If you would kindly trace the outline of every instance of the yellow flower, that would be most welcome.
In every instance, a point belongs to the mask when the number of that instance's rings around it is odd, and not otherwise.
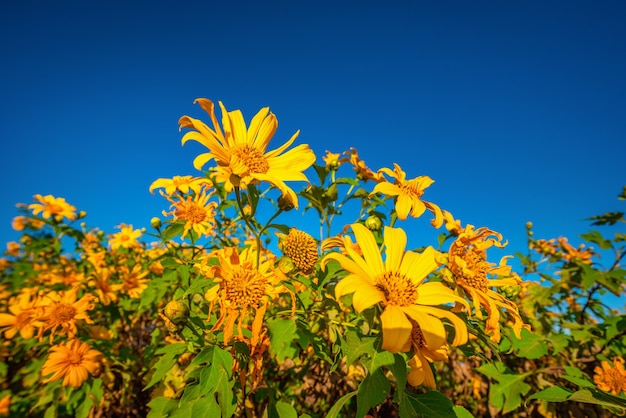
[[[165,178],[159,178],[152,183],[149,190],[152,194],[155,188],[164,188],[167,195],[171,195],[178,191],[183,194],[187,194],[190,190],[197,194],[200,193],[200,189],[204,186],[212,184],[210,180],[203,178],[198,178],[187,175],[188,176],[175,176],[171,179]]]
[[[255,311],[251,329],[252,333],[251,346],[256,346],[261,335],[264,314],[271,296],[287,291],[284,285],[280,285],[280,277],[274,271],[275,256],[263,257],[257,269],[256,265],[257,253],[255,247],[248,247],[239,252],[236,248],[228,247],[216,252],[216,256],[219,261],[218,265],[212,267],[212,272],[204,270],[203,273],[213,279],[215,285],[208,290],[205,295],[206,300],[210,302],[210,311],[213,311],[215,304],[219,305],[219,317],[211,332],[223,326],[224,338],[225,345],[229,342],[234,332],[235,325],[237,325],[237,337],[243,337],[243,326],[247,315],[251,310]]]
[[[401,169],[399,165],[394,163],[394,171],[387,168],[380,169],[378,173],[384,173],[395,179],[393,183],[386,181],[379,182],[374,188],[370,196],[376,193],[381,193],[388,196],[395,196],[396,200],[395,207],[398,218],[404,221],[409,214],[415,218],[420,217],[427,208],[436,216],[431,222],[434,227],[438,229],[442,225],[444,220],[442,210],[436,205],[430,202],[420,200],[426,188],[433,184],[434,180],[427,176],[420,176],[410,180],[406,180],[406,173]]]
[[[63,386],[71,386],[77,389],[88,378],[89,374],[95,375],[99,374],[100,369],[103,356],[99,351],[92,349],[88,344],[75,339],[73,339],[65,344],[58,344],[51,347],[49,351],[51,352],[48,357],[42,368],[42,376],[53,375],[43,380],[43,384],[61,379],[63,379]]]
[[[498,307],[504,308],[513,320],[512,328],[519,339],[522,328],[530,328],[523,321],[519,313],[517,305],[491,289],[492,287],[519,286],[522,282],[517,275],[511,272],[511,267],[506,265],[506,261],[510,256],[503,257],[498,266],[486,260],[486,250],[493,246],[503,248],[507,243],[502,243],[502,236],[498,233],[485,228],[474,229],[474,225],[466,225],[457,238],[451,245],[448,254],[448,269],[452,273],[453,279],[464,291],[473,304],[475,312],[479,318],[483,318],[481,307],[486,310],[488,317],[485,331],[494,342],[499,342],[501,338],[499,321],[501,316]],[[497,276],[491,280],[489,276]]]
[[[448,347],[446,341],[441,339],[437,340],[433,340],[432,335],[427,339],[420,326],[413,320],[410,320],[413,326],[410,343],[413,350],[413,356],[409,362],[410,370],[407,376],[407,382],[413,386],[418,386],[423,385],[432,389],[436,389],[436,381],[433,373],[430,364],[436,361],[444,361],[448,359]]]
[[[148,280],[144,277],[148,275],[149,271],[144,269],[140,264],[135,264],[131,270],[126,264],[119,268],[119,273],[120,277],[123,281],[121,289],[132,298],[140,298],[142,293],[147,287]]]
[[[76,208],[66,202],[65,198],[56,198],[51,195],[43,196],[37,193],[33,198],[40,203],[34,203],[29,205],[28,208],[32,210],[34,215],[41,213],[44,218],[48,219],[52,217],[58,222],[62,221],[64,217],[70,220],[74,220],[77,216],[75,212]]]
[[[618,395],[622,391],[626,392],[626,371],[624,367],[624,359],[619,357],[613,357],[613,367],[606,361],[602,361],[601,366],[596,366],[594,370],[595,374],[593,380],[602,391],[610,392],[614,395]]]
[[[68,291],[51,292],[44,297],[38,306],[43,308],[43,313],[39,315],[36,319],[42,322],[41,326],[38,333],[38,338],[42,338],[44,332],[50,329],[50,343],[52,343],[56,331],[60,328],[62,334],[66,334],[68,338],[72,338],[77,334],[76,320],[83,320],[89,324],[93,323],[86,312],[94,308],[94,303],[97,299],[94,295],[86,294],[77,300],[77,296],[78,288],[76,287]]]
[[[350,155],[348,159],[343,158],[339,162],[341,163],[346,162],[350,162],[353,166],[353,168],[357,175],[357,177],[365,181],[372,180],[378,182],[385,180],[383,176],[379,173],[372,171],[359,156],[357,150],[353,147],[348,151],[345,152]]]
[[[458,236],[463,229],[460,220],[454,218],[450,212],[443,210],[443,215],[445,226],[445,228],[449,231],[451,235]]]
[[[184,239],[188,232],[192,230],[199,236],[210,236],[215,231],[215,210],[218,204],[214,202],[208,202],[213,192],[203,190],[194,196],[180,197],[173,199],[163,194],[172,204],[170,207],[174,209],[170,212],[162,211],[164,216],[173,216],[175,222],[179,220],[185,222],[183,233],[181,237]]]
[[[456,329],[453,345],[464,344],[467,339],[467,331],[465,323],[450,311],[434,306],[456,302],[466,304],[464,300],[454,294],[452,290],[437,282],[424,282],[425,278],[439,267],[435,259],[437,252],[432,247],[428,247],[420,254],[405,250],[407,240],[406,233],[400,228],[384,227],[384,247],[386,254],[384,262],[372,232],[362,225],[354,223],[351,227],[362,252],[362,256],[353,250],[352,240],[346,236],[343,248],[347,254],[329,253],[322,259],[322,268],[331,260],[337,260],[349,274],[340,280],[335,289],[336,299],[353,292],[352,303],[356,311],[360,312],[378,303],[384,308],[381,318],[383,335],[382,348],[394,353],[406,350],[413,330],[412,319],[419,325],[426,339],[433,341],[432,347],[437,346],[437,341],[446,340],[446,332],[440,318],[448,319]]]
[[[184,115],[179,121],[180,128],[191,128],[195,130],[185,134],[182,139],[183,144],[190,140],[196,141],[207,147],[210,152],[199,155],[194,161],[194,167],[199,170],[213,158],[218,166],[214,169],[216,182],[224,183],[227,191],[231,191],[235,187],[246,188],[248,184],[266,181],[280,190],[283,195],[287,195],[297,209],[298,201],[295,192],[285,184],[285,181],[309,181],[303,172],[315,162],[315,155],[308,145],[302,144],[285,152],[299,134],[299,130],[282,146],[267,153],[267,148],[279,124],[274,114],[270,112],[268,107],[263,108],[254,116],[248,128],[240,110],[228,112],[221,101],[223,134],[215,114],[214,105],[210,100],[201,98],[194,100],[210,115],[214,130],[201,121]]]
[[[325,163],[327,169],[332,170],[337,170],[343,161],[340,159],[341,155],[340,153],[332,153],[327,150],[326,149],[326,154],[322,159]]]
[[[5,339],[11,339],[19,332],[20,336],[25,339],[32,338],[36,327],[42,324],[34,319],[37,313],[36,308],[37,300],[31,300],[31,295],[27,293],[23,293],[18,295],[10,300],[8,309],[10,313],[0,313],[0,328],[3,328]]]
[[[132,248],[140,246],[138,240],[142,234],[141,230],[137,229],[133,229],[133,226],[122,223],[116,227],[120,229],[120,232],[113,234],[109,234],[109,244],[112,250],[116,250],[121,247],[124,248]]]
[[[0,416],[8,416],[10,412],[11,398],[11,396],[9,393],[0,399]]]
[[[305,232],[291,227],[289,234],[278,234],[279,238],[280,238],[279,245],[284,254],[292,260],[295,266],[305,274],[311,274],[317,261],[319,256],[316,241],[312,236]]]
[[[106,267],[97,267],[94,271],[87,285],[95,288],[100,302],[104,305],[108,305],[112,302],[117,302],[117,293],[123,286],[123,284],[110,284],[110,269]]]

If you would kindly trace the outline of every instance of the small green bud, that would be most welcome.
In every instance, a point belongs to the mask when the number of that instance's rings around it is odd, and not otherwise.
[[[173,324],[179,325],[184,324],[187,320],[189,316],[189,310],[188,306],[184,302],[180,300],[171,301],[165,306],[164,310],[164,314]]]
[[[153,217],[152,219],[151,217],[150,223],[153,228],[159,230],[162,225],[162,223],[161,219],[157,217]]]
[[[374,215],[370,215],[365,221],[365,226],[372,231],[377,231],[381,229],[383,225],[381,220],[378,216]]]
[[[80,219],[81,219],[87,216],[87,212],[85,211],[82,211],[78,212],[77,218]]]

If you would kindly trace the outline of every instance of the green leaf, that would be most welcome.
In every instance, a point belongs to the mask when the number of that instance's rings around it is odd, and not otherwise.
[[[499,362],[494,364],[485,364],[475,369],[478,372],[497,381],[497,383],[492,382],[490,386],[490,394],[489,392],[490,403],[504,413],[512,411],[518,408],[522,401],[521,396],[526,395],[531,389],[530,385],[523,382],[524,378],[533,372],[529,372],[522,374],[514,374]]]
[[[165,417],[173,410],[177,407],[178,403],[177,401],[169,398],[163,397],[156,397],[151,400],[147,405],[150,409],[147,418],[152,418]]]
[[[188,345],[180,343],[169,345],[160,349],[155,352],[157,354],[164,354],[156,363],[153,367],[154,372],[148,384],[144,387],[144,391],[163,379],[172,368],[177,361],[176,357],[185,351]]]
[[[268,418],[298,418],[298,414],[294,407],[290,404],[282,401],[278,401],[273,404],[273,408],[270,408],[268,412]]]
[[[171,240],[176,237],[182,235],[182,234],[184,230],[184,224],[181,222],[177,222],[169,225],[164,229],[162,235],[162,239],[163,241],[167,241]]]
[[[268,320],[267,325],[270,332],[270,353],[276,356],[277,360],[282,362],[286,357],[295,358],[298,352],[297,348],[293,343],[294,339],[297,335],[297,329],[295,320],[291,319],[276,319],[272,320]]]
[[[465,408],[461,406],[456,405],[452,408],[457,418],[474,418],[474,416]]]
[[[518,355],[528,359],[537,359],[548,353],[548,346],[546,342],[543,338],[536,334],[531,333],[528,329],[522,329],[520,335],[522,339],[519,339],[513,335],[512,338],[513,343]]]
[[[348,393],[340,398],[331,408],[325,418],[336,418],[340,416],[339,414],[346,403],[353,397],[357,394],[357,391],[353,391]]]
[[[433,390],[419,395],[411,393],[407,393],[407,396],[415,412],[414,418],[456,418],[456,414],[454,410],[451,400],[446,397],[438,391]]]
[[[574,401],[599,405],[612,411],[619,415],[626,413],[626,399],[611,395],[596,388],[584,389],[574,392],[566,388],[558,386],[553,386],[530,396],[527,400],[537,399],[552,402]]]
[[[573,391],[563,387],[559,386],[554,386],[533,394],[526,400],[529,401],[534,399],[541,400],[551,402],[561,402],[567,400],[572,395]]]
[[[356,417],[364,417],[368,412],[372,408],[383,402],[389,394],[390,388],[389,383],[381,369],[376,369],[376,371],[367,375],[364,380],[360,384],[357,393],[357,408]]]
[[[612,245],[610,241],[605,239],[599,231],[593,230],[579,236],[585,240],[596,244],[602,249],[607,250],[612,248]]]

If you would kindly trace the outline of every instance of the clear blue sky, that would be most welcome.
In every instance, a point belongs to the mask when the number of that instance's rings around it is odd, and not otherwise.
[[[309,143],[320,158],[326,149],[339,152],[354,145],[372,169],[399,163],[411,177],[427,174],[436,181],[424,197],[471,224],[498,229],[510,242],[510,252],[525,249],[525,221],[534,221],[538,237],[568,235],[575,244],[588,226],[581,219],[610,210],[625,210],[616,198],[626,180],[626,2],[618,1],[534,1],[354,2],[304,2],[12,1],[0,5],[0,136],[3,145],[0,154],[0,242],[18,238],[10,225],[18,202],[30,203],[35,193],[59,195],[88,213],[87,223],[112,233],[121,222],[149,227],[149,219],[168,207],[164,199],[147,191],[155,178],[196,173],[191,160],[204,149],[193,142],[181,148],[177,122],[183,114],[206,118],[192,102],[197,96],[223,101],[229,109],[241,108],[248,121],[262,106],[270,106],[280,122],[273,149],[300,128],[300,142]]]

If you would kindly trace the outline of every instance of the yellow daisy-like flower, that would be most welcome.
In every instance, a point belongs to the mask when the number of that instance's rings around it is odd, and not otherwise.
[[[436,216],[431,222],[435,228],[441,227],[444,221],[443,212],[438,206],[430,202],[421,200],[424,190],[435,182],[429,176],[420,176],[410,180],[406,180],[406,173],[401,169],[399,165],[394,163],[394,171],[387,168],[380,169],[378,173],[384,173],[394,178],[394,182],[382,181],[375,186],[370,196],[376,193],[381,193],[388,196],[395,196],[396,200],[395,207],[398,218],[405,221],[409,214],[415,218],[420,217],[427,208]]]
[[[0,313],[0,328],[4,333],[4,338],[12,339],[18,332],[22,338],[28,339],[33,337],[35,332],[35,328],[42,324],[34,319],[38,314],[36,308],[37,300],[31,300],[31,295],[27,293],[22,293],[11,299],[8,307],[9,313]]]
[[[140,264],[135,264],[132,269],[125,265],[121,266],[118,271],[120,277],[123,281],[122,285],[120,289],[121,290],[126,293],[132,298],[140,298],[142,293],[147,287],[148,279],[144,278],[149,274],[149,270],[144,270]]]
[[[380,302],[384,310],[381,316],[383,337],[382,348],[393,353],[406,351],[413,329],[412,319],[419,325],[425,338],[434,341],[446,340],[446,333],[441,318],[449,320],[455,327],[454,345],[464,344],[468,337],[466,325],[459,317],[447,310],[435,306],[456,302],[464,304],[467,303],[440,282],[424,282],[425,278],[439,267],[436,258],[437,251],[428,246],[421,254],[405,250],[407,240],[406,233],[400,228],[384,227],[384,239],[385,261],[382,260],[382,250],[376,243],[373,233],[364,226],[357,223],[350,225],[362,252],[362,256],[355,252],[350,237],[346,236],[343,248],[347,254],[329,253],[322,259],[322,269],[331,260],[337,260],[349,274],[338,282],[334,292],[337,299],[347,294],[353,293],[352,303],[356,311],[360,312]]]
[[[463,229],[460,220],[454,218],[454,216],[449,212],[443,209],[443,215],[445,226],[445,228],[449,231],[451,235],[458,236]]]
[[[165,194],[172,195],[176,192],[180,192],[182,194],[187,194],[190,190],[197,194],[200,193],[200,189],[205,186],[210,186],[212,185],[211,181],[205,178],[199,178],[188,175],[184,176],[175,176],[171,179],[167,178],[160,178],[154,181],[148,190],[153,194],[154,189],[161,188],[165,189]]]
[[[277,234],[279,237],[279,246],[285,255],[290,258],[296,267],[305,274],[309,274],[313,272],[316,263],[319,257],[316,240],[309,234],[295,228],[291,228],[289,234]]]
[[[229,247],[215,252],[219,262],[217,266],[212,266],[212,272],[202,271],[213,279],[215,285],[206,292],[205,299],[211,303],[210,311],[214,310],[215,304],[219,305],[219,317],[211,332],[223,326],[224,338],[224,344],[228,343],[233,335],[235,325],[237,325],[237,337],[243,337],[243,325],[249,312],[254,311],[251,329],[252,333],[251,346],[255,347],[260,338],[264,314],[271,297],[283,292],[287,292],[286,286],[280,284],[280,276],[275,273],[274,269],[275,257],[271,256],[262,258],[259,266],[255,268],[257,260],[257,251],[252,247],[247,247],[240,252],[235,248]]]
[[[337,170],[343,161],[341,159],[341,154],[339,153],[331,153],[331,152],[327,150],[325,151],[326,155],[321,159],[323,160],[325,164],[327,169],[332,170]]]
[[[77,216],[75,207],[67,203],[65,199],[61,197],[57,198],[51,195],[44,196],[37,194],[33,197],[38,203],[29,204],[28,208],[32,210],[34,215],[42,214],[43,218],[48,219],[53,217],[57,222],[61,222],[64,217],[70,220],[74,220]]]
[[[626,371],[624,367],[624,359],[619,357],[614,357],[612,366],[606,361],[602,361],[601,366],[596,366],[594,370],[595,374],[593,378],[598,387],[603,391],[610,392],[614,395],[618,395],[622,391],[626,392]]]
[[[45,331],[50,330],[50,343],[52,343],[56,331],[60,329],[62,334],[66,334],[68,338],[72,338],[77,334],[76,320],[82,320],[91,325],[93,322],[86,312],[94,308],[94,303],[97,299],[95,296],[88,294],[83,295],[80,299],[76,298],[79,289],[76,287],[68,291],[51,292],[44,297],[42,299],[38,306],[43,308],[43,313],[35,319],[42,322],[37,336],[41,339]]]
[[[500,313],[498,307],[504,308],[513,322],[512,327],[517,337],[520,338],[521,329],[530,327],[523,323],[517,305],[491,289],[492,287],[519,286],[522,280],[516,275],[511,273],[511,267],[506,265],[506,261],[510,256],[503,257],[498,266],[487,261],[486,250],[493,246],[503,248],[507,243],[502,243],[502,235],[486,228],[474,229],[474,225],[466,225],[462,231],[451,245],[448,254],[448,268],[452,275],[454,280],[463,290],[472,302],[477,317],[483,318],[481,307],[485,309],[488,316],[485,332],[491,336],[492,341],[499,342],[501,338],[500,329]],[[491,275],[499,278],[489,279]]]
[[[171,197],[164,195],[172,204],[173,210],[169,212],[165,211],[162,212],[164,216],[173,216],[174,221],[185,221],[183,233],[181,237],[184,239],[188,232],[192,230],[199,236],[208,236],[212,235],[215,229],[215,211],[218,203],[209,201],[213,191],[203,191],[205,189],[193,196],[169,198]]]
[[[120,229],[120,232],[109,235],[109,245],[112,250],[116,250],[121,247],[122,248],[132,248],[137,247],[140,245],[138,240],[142,234],[141,230],[137,229],[133,229],[133,226],[122,223],[116,227]]]
[[[106,267],[99,267],[94,270],[90,279],[87,284],[91,287],[94,287],[100,301],[104,305],[108,305],[112,302],[116,302],[118,297],[118,291],[123,288],[123,284],[110,284],[110,269]]]
[[[444,361],[448,359],[448,347],[445,340],[434,341],[430,341],[431,347],[419,325],[415,321],[411,321],[413,325],[411,340],[414,355],[409,362],[410,370],[407,376],[407,382],[413,386],[418,386],[423,385],[432,389],[436,389],[436,380],[432,371],[430,364],[436,361]]]
[[[101,352],[93,349],[86,343],[73,339],[67,343],[55,345],[50,348],[50,353],[42,368],[42,376],[53,375],[43,380],[43,383],[46,383],[63,379],[63,386],[71,386],[77,389],[89,376],[89,374],[95,375],[99,374],[100,369],[103,356]]]
[[[284,183],[288,181],[309,181],[303,172],[315,162],[315,155],[308,145],[303,144],[286,151],[299,135],[299,130],[281,147],[268,152],[267,148],[278,126],[277,118],[270,112],[268,107],[262,108],[253,118],[248,128],[240,110],[228,112],[221,101],[223,133],[217,120],[213,102],[207,99],[201,98],[195,100],[210,116],[214,129],[209,128],[204,122],[184,115],[179,121],[180,128],[191,128],[195,130],[185,134],[182,139],[183,144],[190,140],[196,141],[207,147],[210,152],[198,155],[194,161],[194,167],[199,170],[209,161],[214,160],[218,166],[214,169],[216,182],[224,183],[227,192],[236,187],[246,188],[248,184],[264,181],[268,182],[281,191],[297,208],[298,202],[295,192]]]

